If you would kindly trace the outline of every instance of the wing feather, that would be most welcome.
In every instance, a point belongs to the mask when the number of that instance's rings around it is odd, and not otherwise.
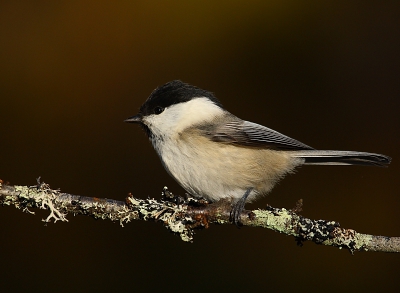
[[[258,124],[238,119],[230,122],[218,125],[210,134],[213,141],[225,143],[238,144],[238,145],[282,150],[312,150],[313,148],[298,141],[266,127]]]

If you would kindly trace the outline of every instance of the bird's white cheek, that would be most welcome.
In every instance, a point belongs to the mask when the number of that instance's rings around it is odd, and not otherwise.
[[[150,115],[143,119],[143,121],[149,128],[154,135],[159,136],[166,136],[170,135],[173,129],[174,124],[172,123],[171,119],[168,119],[161,114],[162,115]]]
[[[200,123],[211,121],[217,116],[225,114],[223,110],[206,98],[200,97],[184,103],[175,104],[168,107],[159,115],[150,115],[145,117],[143,121],[155,135],[164,136],[172,136],[177,135],[186,129]]]

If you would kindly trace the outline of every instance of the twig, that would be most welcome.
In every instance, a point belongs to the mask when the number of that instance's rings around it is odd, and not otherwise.
[[[0,202],[3,206],[8,205],[13,205],[18,208],[31,213],[30,208],[46,209],[50,211],[50,215],[42,221],[47,222],[53,221],[69,221],[65,218],[68,213],[86,215],[99,219],[108,219],[112,221],[117,221],[122,225],[133,220],[151,220],[161,222],[174,233],[179,235],[183,241],[192,242],[195,229],[208,228],[210,224],[229,224],[231,204],[228,200],[210,204],[205,201],[186,196],[185,198],[175,196],[164,187],[162,200],[149,199],[138,199],[130,195],[126,198],[126,202],[92,197],[86,197],[62,193],[58,190],[52,190],[48,184],[38,182],[36,186],[15,186],[4,184],[0,179]],[[269,207],[264,210],[243,211],[241,217],[242,225],[267,228],[288,235],[294,236],[299,245],[308,240],[318,244],[328,245],[347,249],[351,252],[362,251],[400,252],[400,237],[391,237],[377,236],[359,233],[354,230],[341,228],[338,222],[321,220],[311,220],[297,214],[301,209],[302,202],[298,201],[294,210]]]

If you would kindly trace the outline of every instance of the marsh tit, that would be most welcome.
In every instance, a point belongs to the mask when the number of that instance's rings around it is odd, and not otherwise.
[[[125,122],[140,124],[147,134],[163,165],[167,171],[187,192],[196,197],[202,197],[212,202],[227,198],[232,200],[231,220],[236,224],[240,224],[240,216],[246,201],[252,201],[259,197],[267,194],[280,179],[300,165],[360,165],[387,166],[392,158],[380,154],[352,151],[318,150],[264,126],[240,119],[226,110],[212,93],[194,86],[176,80],[167,83],[154,90],[140,109],[138,114],[125,120]]]

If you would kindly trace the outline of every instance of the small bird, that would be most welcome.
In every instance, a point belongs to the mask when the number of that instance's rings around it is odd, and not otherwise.
[[[138,123],[143,127],[167,172],[192,196],[204,198],[212,202],[227,198],[232,200],[231,222],[240,226],[240,217],[245,204],[269,193],[275,184],[288,173],[292,173],[296,167],[303,165],[356,165],[387,166],[392,158],[380,154],[352,151],[318,150],[264,126],[240,119],[223,108],[222,104],[212,93],[181,81],[175,80],[156,88],[141,107],[138,114],[125,120],[130,123]]]

